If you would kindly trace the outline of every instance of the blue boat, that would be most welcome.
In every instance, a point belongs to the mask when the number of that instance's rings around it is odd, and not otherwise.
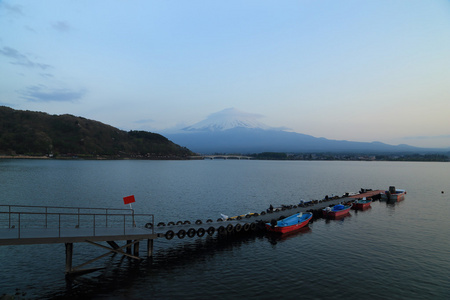
[[[323,212],[323,216],[326,217],[337,217],[345,215],[348,213],[352,206],[352,204],[347,205],[339,204],[332,207],[328,207],[322,210]]]
[[[281,233],[285,233],[294,231],[303,227],[307,225],[312,218],[313,214],[309,212],[304,213],[298,213],[283,219],[276,221],[275,219],[270,222],[265,224],[268,231]]]

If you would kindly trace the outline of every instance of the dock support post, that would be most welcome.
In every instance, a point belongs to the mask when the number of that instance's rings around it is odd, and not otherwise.
[[[134,250],[133,255],[138,257],[139,255],[139,241],[135,242],[134,246]]]
[[[147,244],[147,257],[152,257],[153,255],[153,244],[154,240],[152,239],[148,239]]]
[[[66,255],[66,274],[70,273],[72,270],[72,266],[73,248],[73,243],[65,243]]]
[[[132,246],[131,245],[126,248],[126,252],[127,254],[131,254],[132,247],[131,249]],[[127,244],[129,244],[133,242],[131,240],[127,240]]]

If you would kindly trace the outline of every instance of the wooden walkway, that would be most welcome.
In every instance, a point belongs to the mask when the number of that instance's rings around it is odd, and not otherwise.
[[[126,229],[120,228],[95,228],[95,233],[92,228],[47,228],[0,228],[0,246],[5,245],[22,245],[41,244],[64,243],[70,243],[85,242],[86,240],[95,241],[110,241],[125,240],[148,239],[153,239],[157,238],[157,234],[155,234],[153,230],[144,228],[131,227]]]
[[[377,195],[381,194],[385,192],[385,190],[372,190],[368,191],[363,192],[365,193],[356,194],[358,195],[353,195],[349,196],[349,198],[358,199],[365,197],[367,198],[376,196]]]

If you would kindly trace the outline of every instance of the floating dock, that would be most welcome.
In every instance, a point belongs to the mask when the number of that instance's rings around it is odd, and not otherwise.
[[[153,256],[153,241],[159,238],[171,239],[176,238],[211,236],[215,234],[221,235],[241,233],[250,233],[264,229],[264,223],[269,222],[273,219],[283,218],[299,212],[313,212],[315,217],[319,217],[323,208],[340,203],[353,201],[362,197],[377,199],[384,190],[361,190],[359,194],[330,197],[326,196],[323,200],[313,200],[291,205],[285,205],[255,213],[238,216],[224,220],[222,218],[215,220],[177,221],[155,224],[153,214],[135,214],[132,209],[119,209],[37,206],[0,205],[0,245],[26,245],[64,243],[66,251],[66,275],[74,275],[89,272],[98,269],[84,269],[85,266],[112,253],[117,253],[140,261],[139,250],[140,242],[147,240],[147,257]],[[73,244],[82,242],[105,249],[107,253],[74,267],[72,263],[74,248]],[[125,241],[125,245],[119,246],[116,241]],[[106,242],[110,247],[98,243]]]

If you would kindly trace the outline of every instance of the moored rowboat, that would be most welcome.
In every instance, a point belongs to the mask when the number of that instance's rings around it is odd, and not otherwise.
[[[385,193],[380,195],[382,200],[398,202],[403,200],[405,199],[406,191],[403,189],[396,189],[395,186],[390,186],[388,191],[385,191]]]
[[[323,212],[323,216],[326,217],[337,217],[345,215],[348,213],[352,206],[352,204],[348,205],[339,204],[332,207],[328,207],[322,210]]]
[[[370,207],[371,203],[372,203],[372,199],[370,198],[366,199],[365,196],[363,199],[359,199],[354,201],[353,204],[352,208],[355,209],[361,209],[359,210],[365,209],[369,207]]]
[[[303,213],[298,213],[283,219],[277,221],[275,219],[270,222],[265,224],[267,230],[271,232],[284,233],[291,232],[299,229],[307,225],[312,218],[313,214],[309,212]]]

